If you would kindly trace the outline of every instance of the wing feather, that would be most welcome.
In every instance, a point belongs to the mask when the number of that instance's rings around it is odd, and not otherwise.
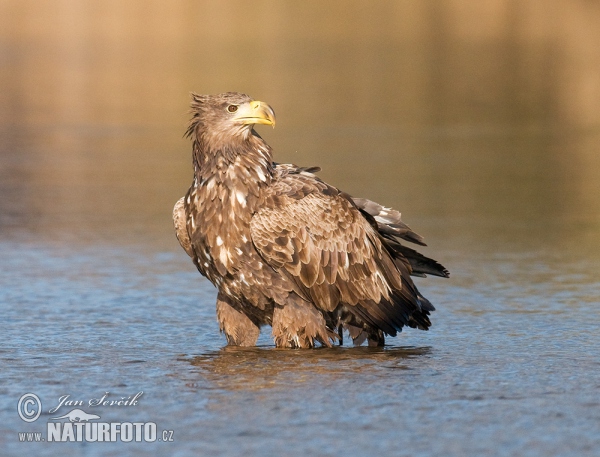
[[[374,230],[355,207],[345,198],[336,194],[314,191],[308,194],[305,184],[299,197],[294,193],[267,199],[280,204],[263,207],[251,219],[251,235],[256,248],[268,264],[290,276],[306,293],[318,307],[326,311],[333,311],[340,301],[352,305],[367,301],[379,302],[383,298],[389,299],[391,292],[390,284],[402,288],[402,282],[399,272],[393,268],[393,262],[381,246],[381,242]],[[300,187],[287,183],[281,189],[294,189]]]
[[[177,239],[182,247],[188,255],[193,258],[193,250],[191,246],[191,241],[187,229],[186,225],[187,217],[185,211],[184,201],[185,197],[181,197],[176,203],[173,209],[173,220]]]
[[[373,217],[348,196],[325,184],[312,175],[290,173],[291,169],[286,169],[286,173],[271,185],[267,195],[263,196],[265,204],[253,215],[250,223],[251,235],[254,245],[267,264],[292,281],[294,289],[324,312],[332,312],[341,304],[346,305],[357,318],[393,336],[405,325],[427,329],[430,324],[427,315],[432,307],[420,295],[411,280],[411,263],[400,261],[401,252],[389,246]],[[374,207],[389,219],[393,218],[395,228],[400,227],[399,214],[387,208]],[[369,201],[369,210],[375,204]]]

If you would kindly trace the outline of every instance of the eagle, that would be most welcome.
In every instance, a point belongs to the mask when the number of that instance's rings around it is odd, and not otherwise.
[[[253,128],[258,124],[275,126],[275,112],[269,105],[240,93],[229,92],[216,95],[192,94],[191,119],[185,135],[192,140],[194,176],[191,188],[174,206],[173,217],[177,239],[196,267],[218,290],[216,306],[217,321],[230,346],[255,346],[262,326],[271,326],[275,345],[279,348],[309,348],[343,343],[344,333],[348,334],[355,345],[384,346],[385,335],[394,336],[405,326],[426,330],[431,326],[429,315],[435,308],[418,290],[411,277],[431,275],[449,277],[448,270],[439,263],[404,245],[403,241],[425,246],[423,238],[402,222],[400,212],[363,198],[355,198],[318,178],[319,167],[304,167],[273,162],[271,148]]]

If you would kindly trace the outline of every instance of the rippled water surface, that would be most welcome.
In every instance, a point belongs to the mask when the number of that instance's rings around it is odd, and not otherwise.
[[[168,11],[162,2],[107,2],[100,6],[80,2],[34,3],[2,2],[0,18],[0,102],[0,446],[2,455],[337,456],[343,454],[422,456],[595,456],[600,448],[600,134],[596,100],[599,93],[597,50],[599,12],[591,3],[555,1],[556,11],[536,9],[535,2],[489,2],[469,9],[460,2],[382,2],[368,11],[354,2],[259,2],[242,10],[236,2],[174,2]],[[348,347],[308,350],[276,350],[265,328],[256,349],[228,348],[219,332],[214,310],[216,291],[195,269],[177,243],[171,225],[171,207],[191,183],[190,146],[184,138],[188,91],[206,92],[242,90],[273,105],[278,115],[277,130],[259,129],[262,136],[275,147],[276,160],[323,166],[322,178],[354,195],[368,197],[401,210],[404,218],[430,245],[423,250],[449,268],[451,278],[416,278],[420,289],[437,307],[430,332],[407,329],[383,348]],[[154,422],[162,442],[20,442],[19,433],[46,433],[46,425],[77,406],[107,422]],[[35,393],[42,402],[42,415],[30,424],[18,418],[17,403],[23,394]],[[109,401],[139,395],[134,406],[88,406],[106,393]],[[85,402],[51,411],[64,396]]]

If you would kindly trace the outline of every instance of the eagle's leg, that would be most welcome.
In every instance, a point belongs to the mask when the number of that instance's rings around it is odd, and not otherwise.
[[[383,332],[382,331],[378,329],[379,330],[373,330],[369,332],[367,337],[368,341],[368,346],[371,347],[383,347],[385,343],[385,337]]]
[[[367,328],[362,328],[355,326],[350,325],[346,325],[346,326],[353,341],[354,346],[359,346],[363,344],[366,339],[369,347],[380,347],[384,346],[385,342],[385,336],[383,332],[379,329]]]
[[[261,329],[245,314],[241,312],[233,306],[233,301],[228,297],[219,292],[217,299],[216,310],[221,332],[225,333],[228,345],[237,346],[255,346]]]
[[[331,347],[333,341],[339,337],[336,333],[327,328],[325,320],[322,314],[310,303],[303,300],[292,292],[289,296],[284,306],[275,306],[272,321],[272,334],[277,348],[311,348],[315,346],[316,340],[324,346]]]
[[[360,346],[367,339],[367,335],[366,331],[359,327],[347,324],[346,323],[345,327],[348,331],[350,336],[353,341],[353,346]]]

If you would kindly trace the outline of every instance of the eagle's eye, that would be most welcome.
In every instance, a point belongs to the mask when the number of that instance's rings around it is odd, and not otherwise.
[[[238,106],[236,105],[230,105],[227,107],[227,111],[231,113],[233,113],[237,111],[238,110]]]

